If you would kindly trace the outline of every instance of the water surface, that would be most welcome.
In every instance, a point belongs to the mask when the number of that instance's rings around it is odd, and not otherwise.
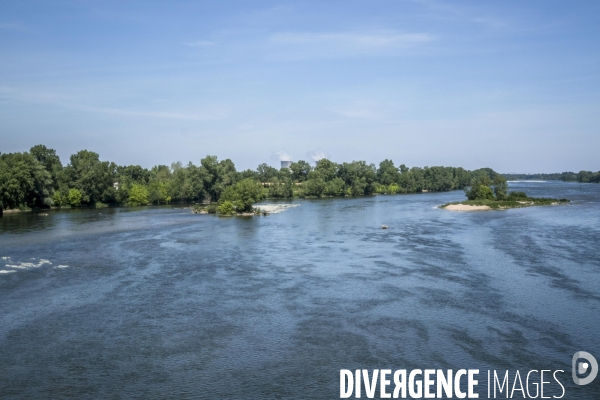
[[[532,195],[573,199],[572,205],[470,213],[443,211],[435,206],[465,197],[459,192],[292,201],[295,206],[267,217],[231,218],[191,214],[189,208],[151,207],[49,212],[47,217],[31,212],[0,217],[0,297],[0,398],[207,398],[260,399],[264,398],[339,399],[339,369],[481,368],[502,370],[563,369],[568,399],[600,399],[600,378],[585,388],[574,387],[570,378],[572,353],[584,349],[600,358],[600,185],[555,182],[513,183],[509,187]]]

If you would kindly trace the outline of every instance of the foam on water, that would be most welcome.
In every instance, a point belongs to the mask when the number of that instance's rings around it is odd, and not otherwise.
[[[270,213],[271,214],[276,214],[287,210],[291,208],[297,207],[300,205],[298,204],[268,204],[264,205],[257,205],[257,206],[261,211]]]
[[[18,270],[25,270],[39,268],[45,265],[52,265],[52,262],[46,259],[41,259],[31,258],[32,262],[26,262],[14,261],[9,257],[2,257],[2,261],[3,259],[9,262],[4,264],[4,267],[11,268],[9,269],[0,270],[0,273],[6,274],[15,272]],[[69,267],[65,265],[60,265],[54,268],[64,268]]]
[[[5,264],[6,267],[9,267],[19,269],[23,269],[38,268],[42,266],[43,265],[48,264],[52,265],[52,263],[48,260],[44,259],[40,259],[38,263],[30,262],[20,262],[16,264]]]

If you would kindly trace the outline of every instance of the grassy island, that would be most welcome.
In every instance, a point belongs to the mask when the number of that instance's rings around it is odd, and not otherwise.
[[[507,195],[504,188],[494,186],[494,188],[480,182],[474,182],[471,188],[465,190],[468,199],[464,201],[448,203],[441,206],[441,208],[456,211],[473,211],[496,210],[502,210],[514,208],[519,208],[535,206],[541,206],[566,204],[571,201],[567,199],[537,198],[529,197],[523,192],[510,192]]]

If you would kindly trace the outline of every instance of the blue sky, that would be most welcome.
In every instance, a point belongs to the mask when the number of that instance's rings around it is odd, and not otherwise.
[[[144,1],[3,1],[0,6],[0,152],[23,151],[40,142],[56,149],[65,164],[70,154],[82,149],[95,150],[105,160],[148,167],[177,161],[197,163],[207,153],[233,159],[239,169],[254,168],[263,161],[277,166],[280,154],[289,154],[294,161],[322,154],[336,161],[366,160],[375,163],[387,158],[409,166],[454,165],[471,169],[488,166],[502,172],[548,172],[600,168],[600,1],[386,1]]]

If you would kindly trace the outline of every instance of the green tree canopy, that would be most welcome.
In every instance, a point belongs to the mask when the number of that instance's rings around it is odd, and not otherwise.
[[[129,198],[128,200],[129,204],[134,206],[147,205],[149,202],[149,194],[148,190],[145,186],[136,183],[132,185],[129,194]]]
[[[303,160],[297,162],[293,162],[290,166],[290,170],[292,171],[291,175],[291,179],[298,182],[306,181],[311,170],[311,167],[309,163]]]
[[[7,209],[23,207],[47,207],[52,205],[53,184],[51,175],[46,169],[34,156],[27,152],[21,153],[6,153],[0,155],[0,207]]]
[[[262,195],[263,193],[261,185],[252,179],[245,179],[232,186],[228,186],[223,192],[219,200],[219,204],[225,201],[231,201],[235,206],[237,212],[251,212],[253,209],[252,205],[262,199]]]
[[[92,205],[98,202],[113,202],[116,194],[113,186],[115,181],[117,164],[99,161],[99,154],[86,150],[82,150],[70,157],[70,163],[64,170],[69,187],[78,189],[82,195],[82,204]]]

